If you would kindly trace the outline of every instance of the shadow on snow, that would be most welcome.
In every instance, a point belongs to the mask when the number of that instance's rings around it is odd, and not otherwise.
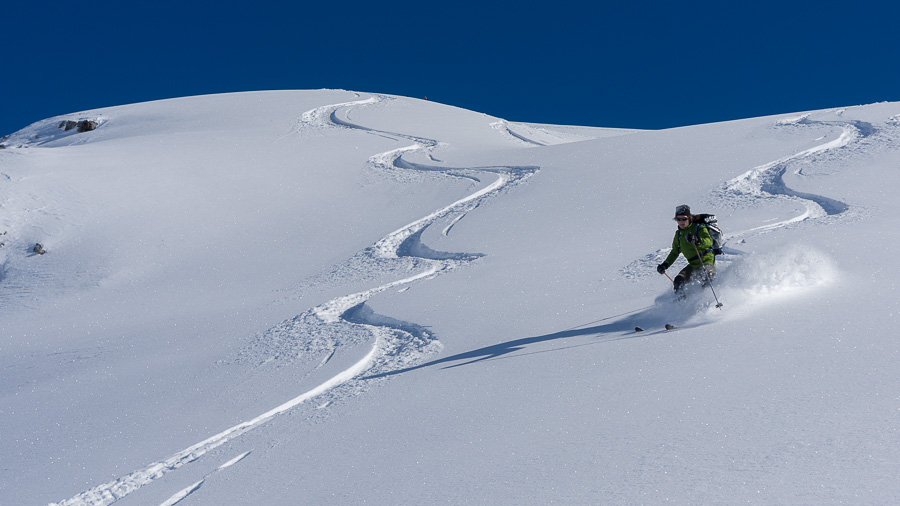
[[[361,379],[373,379],[391,376],[429,367],[460,362],[442,368],[447,369],[470,365],[485,361],[504,358],[511,354],[525,349],[534,344],[575,337],[594,335],[600,335],[603,339],[588,344],[596,344],[659,334],[668,331],[664,329],[665,324],[674,321],[683,322],[691,311],[686,311],[673,320],[673,309],[678,309],[672,303],[657,304],[607,317],[564,330],[548,334],[517,339],[442,358],[411,367],[365,377]],[[619,318],[619,320],[598,325],[598,323]],[[645,332],[636,332],[635,327],[644,328]]]

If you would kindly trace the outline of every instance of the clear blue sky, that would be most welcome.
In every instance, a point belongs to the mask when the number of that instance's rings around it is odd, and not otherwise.
[[[45,117],[95,108],[183,96],[250,90],[338,88],[421,97],[517,121],[621,127],[661,128],[821,108],[900,100],[900,2],[882,0],[871,2],[640,2],[498,2],[360,1],[201,2],[95,0],[88,2],[13,2],[4,7],[0,91],[3,101],[0,134],[10,133]]]

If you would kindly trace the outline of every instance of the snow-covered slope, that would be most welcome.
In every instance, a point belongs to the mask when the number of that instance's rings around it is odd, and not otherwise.
[[[894,327],[898,276],[889,254],[897,245],[900,104],[887,103],[658,131],[621,130],[516,123],[430,102],[375,94],[322,90],[215,95],[124,106],[48,119],[6,137],[0,155],[0,376],[0,504],[404,504],[861,503],[888,504],[900,501],[900,380],[900,353]],[[674,206],[682,203],[717,214],[729,240],[713,287],[725,307],[716,310],[711,290],[700,291],[684,305],[671,302],[671,283],[654,270],[672,243]],[[89,133],[57,128],[65,120],[97,122]]]

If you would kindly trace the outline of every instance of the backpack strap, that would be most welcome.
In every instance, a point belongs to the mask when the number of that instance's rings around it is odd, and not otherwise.
[[[708,233],[709,233],[709,227],[705,224],[701,223],[697,223],[697,227],[698,237],[699,235],[699,231],[700,227],[702,227],[706,228]],[[712,251],[713,251],[714,247],[711,247],[705,251],[701,254],[701,257]]]
[[[699,258],[701,258],[696,255],[690,257],[684,252],[682,252],[689,263]],[[677,229],[676,232],[676,237],[679,242],[681,241],[683,229]],[[691,252],[690,251],[689,249],[687,253]]]

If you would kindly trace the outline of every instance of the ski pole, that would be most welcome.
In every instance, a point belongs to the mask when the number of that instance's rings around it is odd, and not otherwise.
[[[723,305],[718,299],[713,287],[711,277],[708,269],[706,269],[706,266],[702,264],[702,257],[696,244],[692,243],[697,254],[701,262],[701,267],[705,271],[707,278],[708,283],[716,301],[716,308],[721,308]]]
[[[669,276],[667,272],[663,272],[663,273],[666,277],[670,279],[670,280],[674,285],[674,280]]]

